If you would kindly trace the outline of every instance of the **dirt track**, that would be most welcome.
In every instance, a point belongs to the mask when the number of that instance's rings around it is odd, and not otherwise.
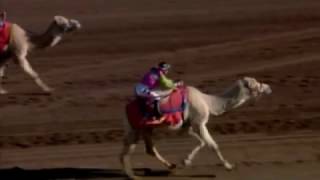
[[[273,0],[231,0],[227,2],[206,0],[177,0],[148,1],[110,0],[107,4],[105,0],[51,1],[29,0],[25,2],[17,0],[1,0],[0,5],[7,9],[10,20],[36,32],[44,31],[54,15],[60,14],[80,20],[84,26],[82,30],[68,37],[57,47],[40,52],[34,52],[30,57],[33,67],[49,85],[55,88],[55,93],[51,96],[43,95],[35,85],[14,63],[10,64],[5,86],[11,94],[0,97],[0,166],[2,175],[19,175],[49,179],[78,178],[82,179],[97,178],[123,178],[117,158],[121,147],[123,107],[127,98],[131,96],[133,86],[144,71],[161,59],[168,61],[173,65],[172,76],[211,94],[220,92],[242,76],[252,76],[271,85],[274,94],[220,117],[213,117],[208,126],[220,145],[226,157],[237,164],[239,168],[232,172],[225,172],[212,153],[205,150],[197,157],[192,168],[178,170],[175,174],[169,175],[156,161],[145,155],[141,146],[134,157],[135,168],[152,168],[143,170],[150,179],[201,179],[286,180],[319,179],[320,157],[319,91],[320,87],[320,2],[313,0],[285,0],[280,2]],[[195,141],[186,137],[162,132],[157,137],[161,152],[172,161],[180,161],[191,148]],[[14,167],[18,167],[28,171],[16,169],[5,170]]]

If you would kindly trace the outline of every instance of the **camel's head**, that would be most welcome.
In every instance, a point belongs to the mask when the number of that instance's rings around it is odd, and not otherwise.
[[[271,88],[268,84],[259,82],[254,78],[250,77],[245,77],[241,79],[241,83],[242,83],[244,88],[249,95],[250,96],[255,98],[260,96],[264,94],[271,94],[272,92]]]
[[[81,25],[79,21],[72,19],[68,19],[62,16],[55,16],[54,19],[54,21],[51,27],[51,32],[54,37],[54,38],[50,45],[52,47],[56,45],[61,41],[62,37],[65,33],[73,32],[79,30],[81,27]]]
[[[78,30],[81,28],[81,25],[79,21],[72,19],[68,19],[62,16],[56,16],[55,15],[54,20],[55,25],[57,25],[60,32],[60,33],[64,33],[71,32]]]

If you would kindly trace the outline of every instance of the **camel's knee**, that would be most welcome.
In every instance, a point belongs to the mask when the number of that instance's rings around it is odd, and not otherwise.
[[[131,152],[132,154],[135,148],[135,144],[129,144],[126,142],[124,142],[123,147],[123,148],[120,154],[120,158],[123,158],[131,154]]]
[[[121,153],[119,157],[119,162],[120,160],[121,165],[124,165],[125,154]]]
[[[40,79],[40,78],[37,72],[36,72],[29,66],[22,66],[22,68],[25,72],[25,73],[29,74],[32,78],[38,80],[36,79]]]
[[[146,151],[147,155],[154,157],[157,155],[155,153],[150,151]]]
[[[205,141],[201,139],[199,139],[199,143],[197,147],[198,148],[202,149],[204,147],[207,145]]]
[[[205,147],[206,143],[203,141],[202,140],[199,144],[200,149],[201,148]]]
[[[5,70],[4,69],[0,69],[0,78],[2,79],[5,75]]]
[[[138,133],[134,131],[132,131],[128,133],[124,136],[123,142],[124,146],[128,146],[133,145],[138,143],[139,139],[139,137],[140,137]]]
[[[39,77],[38,73],[35,72],[32,68],[29,62],[23,57],[18,57],[18,61],[20,66],[23,70],[34,78],[38,78]]]
[[[145,133],[143,137],[144,138],[145,150],[146,153],[151,156],[156,156],[156,151],[155,153],[154,145],[150,136],[151,136],[150,134],[146,135]]]
[[[204,143],[210,148],[214,148],[212,149],[218,150],[219,148],[218,144],[214,141],[210,134],[208,130],[204,125],[202,128],[201,126],[200,132],[201,136],[204,141]]]
[[[153,157],[156,156],[156,155],[153,149],[151,148],[146,148],[145,151],[148,155],[153,156]]]
[[[219,145],[215,142],[213,141],[209,141],[209,142],[208,146],[216,150],[220,149],[219,148]]]
[[[137,144],[130,144],[132,145],[128,145],[130,146],[123,151],[125,155],[126,154],[132,154],[134,152],[136,145]]]
[[[121,154],[120,152],[120,157],[126,157],[124,156],[129,155],[134,152],[136,145],[136,141],[132,141],[134,140],[132,139],[128,136],[126,136],[123,141],[123,148]]]
[[[150,141],[151,140],[145,139],[145,152],[149,155],[154,157],[155,155],[156,157],[156,151],[155,153],[154,147]]]
[[[130,159],[130,154],[126,153],[121,153],[119,157],[119,158],[121,165],[126,166],[124,165],[128,165],[127,164],[128,159]]]

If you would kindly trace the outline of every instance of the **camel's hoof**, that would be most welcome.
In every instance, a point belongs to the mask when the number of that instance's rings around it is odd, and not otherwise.
[[[132,180],[142,180],[143,178],[139,176],[129,176],[131,177],[127,177],[127,179]]]
[[[235,168],[235,165],[229,163],[225,164],[225,166],[226,170],[231,171]]]
[[[3,95],[8,94],[8,91],[2,89],[1,91],[0,89],[0,94]]]
[[[169,171],[170,170],[173,170],[177,168],[177,165],[176,164],[172,164],[168,166]]]
[[[45,88],[43,89],[44,93],[49,94],[49,95],[53,93],[54,89],[52,88]]]
[[[45,92],[49,92],[50,93],[54,91],[54,89],[52,88],[47,88],[49,89],[44,89]]]
[[[190,167],[192,165],[192,161],[188,160],[189,159],[185,159],[182,161],[182,165],[186,167]]]

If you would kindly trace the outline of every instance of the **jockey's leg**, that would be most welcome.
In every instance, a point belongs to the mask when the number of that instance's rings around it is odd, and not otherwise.
[[[154,100],[153,105],[153,115],[154,115],[156,119],[160,120],[160,119],[162,116],[159,111],[158,106],[159,100],[155,99],[157,100]]]
[[[148,118],[153,118],[151,119],[156,120],[160,119],[161,115],[159,114],[158,107],[158,103],[160,99],[160,97],[156,92],[152,91],[150,91],[148,95],[148,98],[146,98],[146,106],[149,111],[150,115]]]
[[[143,97],[138,97],[138,101],[139,109],[141,113],[143,116],[144,117],[146,117],[148,112],[147,110],[148,108],[147,109],[146,99],[142,98]]]
[[[136,85],[134,90],[135,92],[136,97],[138,98],[139,106],[143,114],[147,113],[146,112],[146,100],[147,100],[149,96],[148,94],[149,90],[148,87],[140,83]]]

